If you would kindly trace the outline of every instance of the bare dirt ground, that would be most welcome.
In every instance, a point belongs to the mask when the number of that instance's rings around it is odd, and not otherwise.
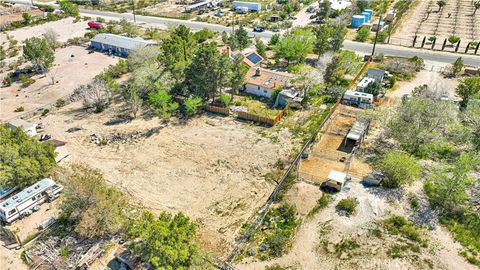
[[[473,15],[473,5],[474,1],[468,0],[456,0],[446,1],[446,5],[440,12],[435,0],[422,0],[409,12],[408,17],[397,30],[392,37],[392,42],[403,41],[405,44],[410,46],[414,36],[416,35],[420,36],[419,42],[425,37],[437,36],[436,48],[440,48],[445,38],[453,35],[461,38],[463,44],[459,47],[464,48],[469,41],[478,41],[480,37],[480,12]],[[428,11],[432,12],[428,16]]]
[[[235,266],[240,270],[261,270],[268,266],[276,264],[294,269],[310,270],[323,269],[327,270],[340,269],[389,269],[393,270],[414,269],[439,269],[446,270],[455,269],[470,270],[477,269],[457,253],[462,249],[460,245],[453,240],[449,232],[439,225],[423,193],[423,182],[419,181],[403,189],[387,190],[380,187],[365,188],[357,178],[352,178],[341,192],[334,195],[328,207],[321,211],[311,218],[305,216],[306,210],[299,211],[302,223],[295,235],[291,249],[281,257],[265,261],[261,261],[248,257]],[[426,247],[421,247],[418,252],[405,253],[397,259],[387,252],[400,243],[398,237],[383,231],[381,223],[391,215],[399,215],[407,217],[416,224],[423,225],[431,229],[424,229],[425,236],[428,241]],[[312,202],[320,197],[318,187],[298,181],[287,194],[286,199],[298,206],[304,204],[303,208],[313,207]],[[334,209],[340,199],[354,197],[359,201],[358,211],[355,215],[348,217],[340,214]],[[337,250],[339,242],[347,240],[354,240],[360,247],[341,251]],[[413,194],[417,197],[420,207],[412,209],[409,204],[407,194]],[[381,133],[373,131],[371,135],[367,137],[364,145],[372,145]],[[305,199],[300,205],[298,199],[290,194],[299,193]],[[375,229],[382,230],[381,234],[376,236],[371,232]]]
[[[299,178],[318,183],[321,183],[325,181],[330,171],[335,170],[343,172],[346,168],[346,162],[341,162],[340,159],[344,158],[347,160],[352,149],[352,145],[344,145],[344,140],[350,128],[354,123],[356,119],[356,116],[361,114],[363,110],[350,107],[341,104],[319,134],[320,138],[319,141],[313,146],[308,159],[301,161],[299,169]]]
[[[4,88],[0,88],[0,120],[5,120],[17,117],[23,112],[13,112],[16,108],[23,106],[25,112],[34,110],[44,105],[52,103],[59,99],[71,94],[79,86],[87,83],[108,66],[117,63],[118,58],[109,56],[99,53],[88,54],[86,48],[75,46],[65,48],[56,50],[55,57],[54,67],[52,67],[50,73],[55,74],[56,85],[51,85],[50,75],[44,76],[39,75],[32,77],[37,81],[26,88],[21,88],[20,82],[12,84],[12,86]],[[0,77],[5,74],[0,74]]]
[[[233,242],[236,230],[245,222],[266,199],[274,187],[273,183],[266,182],[264,176],[280,158],[287,157],[294,145],[287,130],[281,130],[276,143],[259,133],[268,129],[237,122],[230,118],[224,118],[213,115],[203,116],[192,119],[185,123],[172,122],[166,125],[157,118],[147,120],[141,119],[113,124],[107,124],[109,120],[116,119],[123,109],[118,105],[103,114],[89,114],[80,109],[81,103],[77,102],[69,105],[56,112],[33,121],[45,123],[47,133],[56,139],[66,141],[68,150],[71,154],[70,160],[89,164],[103,172],[108,182],[119,188],[131,197],[133,202],[157,213],[161,211],[184,212],[198,224],[199,240],[203,248],[217,256],[222,256],[228,253]],[[104,146],[98,146],[91,141],[91,134],[106,136],[118,133],[127,134],[154,129],[151,136],[131,143],[121,143]],[[65,132],[71,127],[79,127],[83,129],[73,133]]]
[[[88,31],[87,27],[87,22],[82,20],[78,22],[74,23],[74,18],[66,18],[61,20],[50,22],[44,24],[33,26],[25,27],[11,31],[4,32],[0,33],[0,43],[7,42],[7,34],[11,36],[17,40],[21,43],[26,39],[32,37],[41,35],[46,32],[47,29],[53,29],[57,33],[57,37],[59,42],[66,42],[68,39],[76,37],[83,37]]]
[[[425,70],[423,70],[416,74],[415,78],[410,81],[402,82],[400,83],[398,88],[394,91],[386,94],[387,97],[401,98],[404,94],[410,94],[415,87],[420,85],[427,84],[431,90],[440,94],[447,94],[450,98],[455,99],[455,89],[459,83],[457,79],[453,78],[445,78],[445,76],[438,72]]]

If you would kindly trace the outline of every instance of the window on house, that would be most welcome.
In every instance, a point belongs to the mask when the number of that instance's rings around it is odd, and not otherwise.
[[[8,214],[11,215],[15,213],[16,213],[16,209],[14,209],[10,211],[9,210]]]

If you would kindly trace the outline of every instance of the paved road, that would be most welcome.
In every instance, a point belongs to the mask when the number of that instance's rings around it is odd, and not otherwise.
[[[467,55],[418,49],[385,44],[377,45],[376,53],[382,53],[386,55],[405,57],[409,57],[418,56],[429,62],[446,63],[453,63],[460,55],[463,59],[465,64],[477,66],[480,66],[480,56]],[[137,15],[136,18],[137,23],[144,23],[164,28],[179,25],[184,25],[194,30],[200,30],[206,28],[216,32],[231,31],[232,27],[227,27],[220,25],[193,21]],[[104,11],[81,9],[81,14],[92,17],[100,16],[115,19],[119,19],[124,18],[128,20],[133,20],[133,15],[130,13],[117,13]],[[344,49],[355,51],[361,54],[370,54],[372,49],[372,45],[348,40],[344,42]],[[251,29],[247,29],[251,36],[257,36],[267,41],[275,33],[267,31],[260,33],[254,33]],[[10,2],[29,4],[30,0],[4,0]],[[57,7],[59,5],[48,3]]]

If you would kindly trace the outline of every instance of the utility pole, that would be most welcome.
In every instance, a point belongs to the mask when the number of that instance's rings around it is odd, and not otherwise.
[[[135,0],[132,0],[133,17],[135,23],[136,23],[135,8]]]
[[[377,24],[377,29],[375,37],[372,51],[371,56],[372,60],[375,53],[376,46],[378,35],[380,31],[380,25],[382,20],[382,16],[380,13],[379,17],[378,26]]]

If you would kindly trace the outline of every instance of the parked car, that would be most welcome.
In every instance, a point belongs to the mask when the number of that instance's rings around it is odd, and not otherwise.
[[[104,28],[103,24],[98,22],[93,21],[89,21],[87,24],[90,28],[95,29],[100,29]]]
[[[310,19],[314,19],[318,17],[318,15],[316,14],[312,14],[310,17]]]
[[[306,11],[308,13],[312,13],[315,9],[315,7],[311,6],[309,6]]]
[[[296,20],[297,18],[293,16],[288,17],[292,20]]]
[[[272,28],[271,31],[274,32],[280,32],[280,29],[278,28]]]
[[[263,32],[265,31],[265,27],[263,26],[255,26],[253,29],[254,32]]]
[[[224,16],[224,12],[218,11],[220,12],[215,13],[214,16],[219,17],[223,17]]]
[[[210,10],[215,11],[213,10],[218,10],[219,8],[220,7],[215,5],[211,7]]]

